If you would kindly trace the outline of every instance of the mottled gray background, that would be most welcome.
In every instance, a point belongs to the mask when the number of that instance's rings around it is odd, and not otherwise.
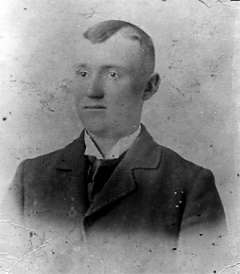
[[[188,159],[213,170],[216,178],[216,183],[224,204],[231,231],[237,236],[240,211],[237,206],[238,192],[237,184],[240,180],[238,133],[239,103],[238,89],[239,85],[239,32],[239,3],[221,0],[147,0],[95,0],[91,1],[75,0],[1,0],[0,7],[0,136],[0,200],[9,183],[17,166],[22,159],[49,152],[63,146],[79,135],[81,127],[73,108],[67,82],[71,77],[69,68],[74,59],[72,48],[76,39],[81,39],[81,33],[89,26],[98,21],[109,19],[120,19],[129,21],[140,26],[153,37],[156,46],[157,62],[156,70],[161,74],[162,82],[159,91],[145,106],[143,120],[154,137],[162,144],[170,147]]]

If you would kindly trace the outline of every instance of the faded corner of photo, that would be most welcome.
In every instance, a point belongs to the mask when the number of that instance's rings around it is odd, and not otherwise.
[[[94,0],[90,1],[33,1],[5,1],[0,4],[0,71],[0,273],[23,274],[61,274],[138,274],[173,274],[238,273],[240,269],[240,164],[239,128],[240,48],[240,1],[187,0],[117,1]]]

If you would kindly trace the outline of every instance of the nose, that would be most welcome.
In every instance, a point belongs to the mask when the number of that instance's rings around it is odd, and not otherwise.
[[[91,78],[87,91],[87,95],[89,98],[100,99],[104,97],[104,91],[102,81],[100,77],[99,76],[95,76]]]

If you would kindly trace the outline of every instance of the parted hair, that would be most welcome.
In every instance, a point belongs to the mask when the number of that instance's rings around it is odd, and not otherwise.
[[[125,21],[117,20],[106,20],[108,21],[103,21],[94,25],[86,30],[83,34],[84,37],[94,44],[103,42],[121,30],[125,30],[127,31],[123,34],[130,39],[139,41],[141,48],[144,52],[144,56],[147,58],[148,67],[152,74],[155,64],[155,51],[152,39],[147,33],[137,26],[131,23]]]

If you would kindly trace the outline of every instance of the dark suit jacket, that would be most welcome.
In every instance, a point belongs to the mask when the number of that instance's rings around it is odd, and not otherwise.
[[[72,244],[82,246],[84,242],[96,256],[115,256],[114,260],[121,266],[121,254],[124,253],[124,263],[128,261],[132,268],[125,273],[139,273],[133,262],[133,256],[138,258],[142,265],[150,264],[149,259],[155,257],[162,270],[165,264],[169,264],[169,254],[178,252],[178,242],[183,234],[185,238],[191,235],[191,241],[196,241],[195,246],[199,246],[199,240],[203,244],[203,238],[207,239],[208,248],[212,248],[212,242],[216,243],[223,235],[222,227],[225,225],[224,212],[214,181],[214,177],[210,170],[205,169],[186,160],[173,151],[165,147],[158,145],[143,126],[142,132],[118,166],[93,203],[88,208],[87,198],[86,173],[85,169],[86,161],[84,155],[84,143],[83,132],[80,137],[64,148],[43,156],[32,159],[25,160],[19,167],[12,186],[8,200],[13,199],[21,221],[35,232],[28,234],[33,242],[33,236],[42,234],[45,240],[57,235],[63,240],[63,233]],[[182,243],[189,243],[189,240],[182,239]],[[96,250],[101,251],[96,255]],[[193,242],[189,246],[194,247]]]

